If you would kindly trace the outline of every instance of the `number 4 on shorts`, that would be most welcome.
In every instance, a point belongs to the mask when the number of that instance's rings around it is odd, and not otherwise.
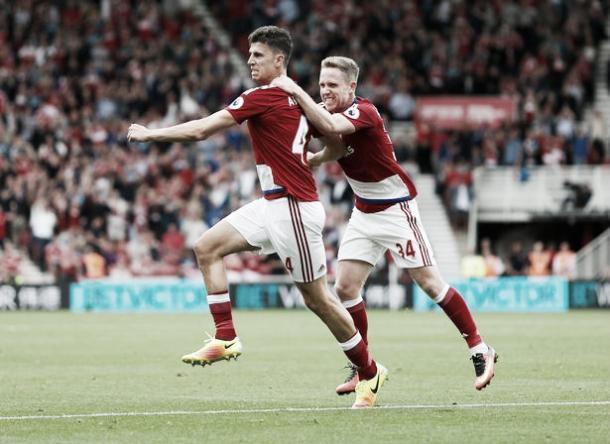
[[[403,259],[406,256],[410,257],[414,257],[415,255],[415,251],[413,247],[412,242],[411,240],[407,240],[404,250],[403,247],[400,243],[396,243],[396,245],[398,249],[398,253]]]
[[[290,257],[287,257],[285,261],[285,267],[288,271],[292,273],[294,269],[292,263],[292,262]]]

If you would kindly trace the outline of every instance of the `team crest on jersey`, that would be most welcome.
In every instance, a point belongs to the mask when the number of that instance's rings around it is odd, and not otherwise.
[[[358,119],[360,112],[358,108],[358,104],[355,103],[349,108],[345,111],[344,110],[344,114],[348,117],[352,119]]]
[[[296,106],[297,104],[296,100],[291,96],[288,97],[288,102],[289,106]]]
[[[244,101],[243,97],[239,96],[241,97],[236,98],[229,106],[230,109],[238,109],[242,107],[244,103]]]

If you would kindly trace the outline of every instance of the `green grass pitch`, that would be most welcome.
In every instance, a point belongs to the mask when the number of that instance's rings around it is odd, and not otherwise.
[[[353,397],[336,397],[334,387],[345,378],[345,359],[334,339],[315,315],[305,311],[235,311],[234,319],[245,350],[237,362],[220,362],[205,368],[182,365],[179,356],[200,347],[206,328],[213,332],[210,315],[130,315],[51,313],[0,313],[0,443],[82,443],[86,442],[163,443],[195,442],[210,443],[370,443],[443,442],[451,443],[500,442],[511,443],[610,442],[610,311],[571,312],[564,314],[476,314],[480,330],[500,355],[496,376],[489,388],[480,393],[473,389],[473,371],[465,345],[448,319],[440,313],[370,311],[370,342],[373,355],[390,369],[390,379],[380,392],[379,407],[368,411],[350,411]],[[117,416],[92,416],[111,413]],[[56,415],[80,415],[60,418]]]

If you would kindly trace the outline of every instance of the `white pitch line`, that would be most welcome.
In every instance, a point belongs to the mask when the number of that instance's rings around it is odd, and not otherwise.
[[[0,416],[0,421],[21,420],[43,420],[108,417],[126,417],[159,416],[202,415],[235,414],[255,413],[259,414],[270,413],[315,412],[342,411],[352,410],[348,407],[288,407],[284,408],[262,409],[209,410],[199,411],[172,411],[150,412],[115,412],[80,414],[46,415],[16,416]],[[601,406],[610,405],[610,399],[600,401],[567,401],[533,402],[484,403],[462,404],[436,404],[392,405],[378,406],[373,410],[406,410],[429,409],[465,409],[488,408],[525,407],[534,407],[553,406],[557,407],[576,406]]]

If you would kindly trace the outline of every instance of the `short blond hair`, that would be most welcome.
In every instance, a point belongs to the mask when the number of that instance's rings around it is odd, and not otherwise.
[[[322,68],[334,68],[338,69],[343,72],[349,82],[353,81],[357,82],[359,73],[359,68],[357,63],[352,59],[347,57],[339,56],[331,56],[322,60],[321,65]]]

